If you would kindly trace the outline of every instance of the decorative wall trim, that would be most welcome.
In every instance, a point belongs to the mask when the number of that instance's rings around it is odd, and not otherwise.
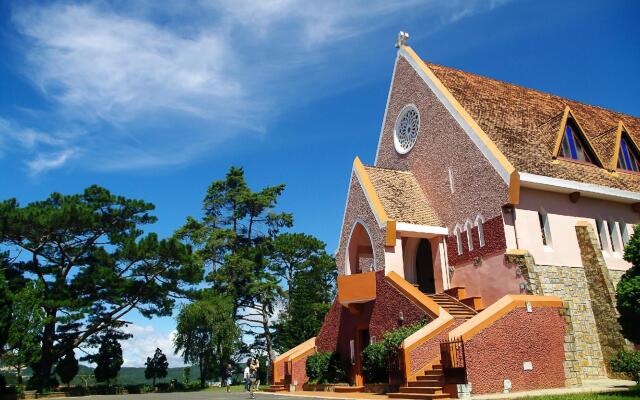
[[[403,233],[403,236],[412,237],[423,237],[427,238],[436,235],[448,235],[449,230],[445,227],[432,226],[398,222],[396,224],[396,231]]]

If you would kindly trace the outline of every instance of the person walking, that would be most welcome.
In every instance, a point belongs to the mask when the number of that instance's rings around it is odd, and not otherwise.
[[[245,391],[249,391],[250,389],[250,376],[251,370],[250,372],[250,367],[252,363],[252,359],[250,357],[247,362],[247,364],[244,370],[243,376],[244,380]]]
[[[257,360],[252,360],[249,365],[250,374],[249,378],[250,382],[250,391],[251,399],[255,399],[255,395],[254,394],[257,388],[257,374],[259,365],[259,361],[256,359]]]
[[[231,387],[233,375],[233,368],[231,364],[229,363],[228,362],[225,371],[226,389],[227,394],[231,391]]]

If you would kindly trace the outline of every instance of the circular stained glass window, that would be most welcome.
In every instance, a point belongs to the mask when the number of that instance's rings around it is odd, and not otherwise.
[[[417,108],[413,105],[407,105],[401,111],[396,121],[394,132],[394,143],[396,151],[401,154],[406,154],[412,149],[416,142],[420,127],[420,117]]]

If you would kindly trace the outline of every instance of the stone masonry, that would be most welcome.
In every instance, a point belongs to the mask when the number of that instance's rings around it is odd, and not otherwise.
[[[595,319],[597,333],[607,372],[611,378],[615,374],[611,371],[610,362],[618,351],[626,347],[625,340],[621,333],[621,328],[618,322],[618,316],[615,304],[615,290],[599,246],[598,240],[591,225],[587,222],[578,222],[575,227],[578,239],[582,261],[591,299],[591,305]]]
[[[583,379],[596,379],[614,375],[608,369],[609,361],[614,354],[626,344],[620,332],[615,305],[615,287],[624,271],[611,270],[607,269],[595,235],[591,225],[579,223],[575,228],[581,252],[583,267],[567,266],[537,265],[527,250],[510,250],[505,255],[506,261],[517,265],[527,282],[527,292],[531,294],[558,296],[564,300],[567,325],[565,337],[565,372],[567,386],[579,385]]]

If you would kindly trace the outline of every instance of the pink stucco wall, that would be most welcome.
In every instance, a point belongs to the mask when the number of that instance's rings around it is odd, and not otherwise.
[[[454,224],[463,224],[467,219],[474,220],[477,214],[482,214],[487,220],[500,214],[500,207],[506,202],[508,189],[505,183],[489,162],[424,82],[403,57],[399,57],[397,65],[382,134],[376,164],[378,166],[412,171],[427,197],[445,226],[453,230]],[[415,104],[420,114],[420,131],[414,148],[407,154],[401,155],[396,152],[393,141],[393,132],[396,119],[402,108],[408,104]],[[448,167],[452,167],[455,183],[455,192],[451,193],[448,174]]]
[[[343,226],[340,235],[338,250],[336,254],[336,263],[339,274],[351,273],[345,271],[346,267],[346,260],[349,241],[352,230],[358,221],[365,226],[371,240],[374,253],[375,265],[376,270],[383,270],[385,263],[385,255],[384,251],[385,239],[385,231],[380,229],[356,176],[352,174],[350,183],[349,196],[347,200]],[[364,270],[361,272],[368,272]]]
[[[477,394],[502,392],[505,378],[512,382],[512,391],[565,387],[564,358],[564,343],[565,323],[561,308],[545,307],[536,308],[530,313],[521,307],[513,310],[465,342],[465,354],[468,380],[472,385],[472,393]],[[533,370],[524,370],[523,362],[532,362]]]
[[[520,283],[525,282],[524,278],[516,274],[517,268],[515,265],[505,262],[504,252],[499,252],[492,255],[483,257],[482,262],[478,265],[474,265],[473,260],[457,266],[451,276],[451,286],[454,287],[458,286],[466,288],[467,296],[481,296],[485,307],[490,305],[507,294],[525,294],[524,290],[520,288]]]
[[[583,197],[576,203],[571,202],[568,195],[524,188],[521,191],[521,203],[516,207],[515,231],[519,248],[528,250],[534,258],[537,264],[581,267],[582,263],[580,252],[575,231],[575,226],[578,221],[589,221],[597,233],[596,219],[611,220],[617,221],[620,228],[625,224],[630,236],[633,231],[633,225],[640,223],[640,216],[632,210],[631,205]],[[609,269],[625,270],[629,268],[630,264],[622,259],[622,245],[619,240],[616,253],[610,251],[608,233],[605,238],[605,248],[602,254]],[[547,212],[551,234],[551,245],[544,247],[542,241],[538,212],[542,209]]]

